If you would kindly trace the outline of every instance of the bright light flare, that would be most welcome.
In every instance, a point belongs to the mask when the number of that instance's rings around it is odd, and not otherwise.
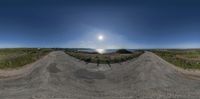
[[[103,41],[104,40],[104,36],[103,35],[99,35],[98,38],[99,41]]]
[[[105,53],[105,50],[103,49],[96,49],[97,52],[101,54]]]

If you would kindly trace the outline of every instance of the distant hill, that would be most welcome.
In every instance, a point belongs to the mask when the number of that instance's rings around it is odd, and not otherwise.
[[[132,53],[132,52],[125,49],[120,49],[116,51],[116,53],[123,54],[128,54]]]

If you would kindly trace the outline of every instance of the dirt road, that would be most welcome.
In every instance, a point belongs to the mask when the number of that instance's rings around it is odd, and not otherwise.
[[[111,68],[107,65],[101,65],[98,67],[94,64],[87,64],[67,55],[63,52],[59,51],[56,51],[51,53],[42,59],[19,70],[11,71],[0,71],[0,99],[200,99],[200,81],[198,80],[192,79],[185,74],[176,70],[168,63],[159,57],[154,54],[150,52],[146,52],[138,58],[125,63],[119,64],[112,64]]]

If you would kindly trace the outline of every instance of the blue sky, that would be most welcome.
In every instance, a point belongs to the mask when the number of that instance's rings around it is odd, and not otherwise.
[[[50,47],[91,48],[200,48],[200,8],[200,1],[196,0],[0,0],[0,48],[11,47]],[[105,39],[101,42],[97,39],[98,35],[103,35]]]

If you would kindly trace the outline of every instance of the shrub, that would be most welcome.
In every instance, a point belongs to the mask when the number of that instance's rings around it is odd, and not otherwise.
[[[116,53],[123,54],[128,54],[133,53],[125,49],[120,49],[116,51]]]
[[[135,52],[128,54],[111,53],[105,54],[95,54],[79,52],[70,52],[66,51],[67,54],[83,61],[88,62],[86,63],[91,63],[104,64],[117,63],[129,60],[137,57],[141,55],[143,53],[139,52]]]

